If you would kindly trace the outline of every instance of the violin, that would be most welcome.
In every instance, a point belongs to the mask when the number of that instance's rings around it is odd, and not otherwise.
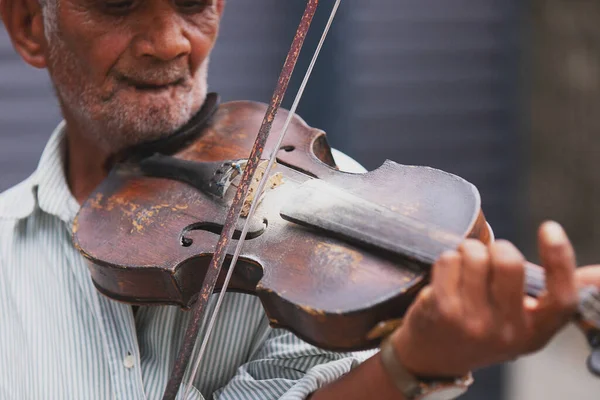
[[[401,323],[403,315],[428,280],[429,268],[444,251],[454,249],[466,238],[476,238],[487,244],[493,239],[483,213],[477,187],[457,176],[428,167],[404,166],[388,160],[378,169],[362,174],[342,172],[336,166],[324,132],[310,127],[293,112],[278,109],[317,0],[310,0],[270,105],[241,100],[220,105],[216,94],[209,94],[202,109],[186,126],[168,138],[138,146],[117,157],[108,176],[85,201],[73,224],[73,243],[88,261],[92,280],[98,291],[113,299],[136,305],[177,305],[186,309],[194,307],[194,314],[164,398],[174,398],[190,356],[209,296],[215,291],[238,291],[258,296],[272,326],[288,329],[305,341],[322,348],[337,351],[352,351],[374,348]],[[579,318],[594,348],[600,345],[600,297],[597,291],[583,292]],[[535,295],[543,291],[543,272],[528,267],[526,292]],[[593,371],[600,372],[600,355],[596,351],[588,363]],[[280,141],[267,135],[270,129],[288,132]],[[260,157],[263,151],[272,155],[269,161]]]
[[[373,348],[390,329],[381,329],[381,321],[398,321],[418,291],[426,282],[427,266],[432,264],[444,250],[453,249],[468,236],[488,242],[490,238],[476,188],[461,178],[435,169],[404,166],[388,161],[379,169],[361,175],[337,171],[324,132],[309,127],[295,115],[283,146],[278,151],[278,164],[271,172],[271,184],[261,198],[228,289],[258,295],[272,324],[292,331],[304,340],[323,348],[345,351]],[[75,221],[74,238],[77,247],[90,262],[91,278],[99,291],[114,299],[140,305],[171,304],[189,308],[196,299],[224,221],[238,173],[236,167],[251,148],[266,107],[258,103],[239,101],[220,105],[198,139],[171,155],[156,153],[140,161],[119,164],[83,205]],[[279,128],[288,113],[282,110],[274,122],[274,129]],[[220,288],[226,270],[222,270],[216,289]],[[269,141],[265,150],[269,152],[273,141]],[[214,103],[214,97],[209,95],[208,104]],[[242,229],[238,226],[234,239]]]

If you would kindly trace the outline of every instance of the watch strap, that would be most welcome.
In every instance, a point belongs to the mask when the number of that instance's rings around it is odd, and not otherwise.
[[[391,335],[385,338],[380,348],[380,355],[384,368],[396,386],[406,399],[407,400],[412,400],[417,398],[422,392],[420,382],[410,373],[406,369],[399,361],[390,340]]]

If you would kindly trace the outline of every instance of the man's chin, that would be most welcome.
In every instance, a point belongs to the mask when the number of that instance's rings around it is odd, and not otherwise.
[[[138,96],[131,97],[129,91],[120,91],[108,101],[101,103],[87,99],[81,99],[78,107],[65,107],[69,109],[73,109],[77,111],[64,114],[73,116],[83,133],[99,145],[102,151],[110,154],[114,154],[142,143],[154,141],[171,135],[188,122],[200,110],[205,98],[204,90],[192,98],[188,92],[185,96],[166,97]],[[64,104],[73,104],[68,102]]]
[[[158,139],[169,135],[186,124],[201,107],[204,101],[205,93],[197,93],[198,98],[191,97],[189,91],[184,91],[180,88],[173,88],[170,94],[166,91],[162,94],[143,93],[142,96],[138,93],[130,100],[128,90],[120,94],[125,98],[116,98],[106,114],[114,129],[123,133],[131,145]]]
[[[128,148],[167,137],[171,135],[187,123],[194,113],[189,113],[175,115],[160,115],[148,113],[139,113],[136,118],[132,119],[128,118],[117,118],[108,120],[107,127],[107,131],[102,139],[104,147],[111,153],[116,153]]]

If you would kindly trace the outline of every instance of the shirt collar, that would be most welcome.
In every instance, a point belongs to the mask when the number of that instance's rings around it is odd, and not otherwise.
[[[65,172],[66,146],[65,121],[62,121],[55,129],[45,147],[36,170],[30,177],[18,185],[7,191],[0,196],[0,217],[20,219],[26,218],[32,214],[36,205],[45,212],[56,216],[65,222],[71,223],[79,209],[79,205],[71,193],[67,183]]]

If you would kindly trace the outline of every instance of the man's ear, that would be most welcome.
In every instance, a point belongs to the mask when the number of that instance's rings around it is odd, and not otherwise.
[[[13,45],[15,49],[27,63],[37,68],[44,68],[47,66],[45,53],[46,43],[46,39],[44,33],[42,10],[38,0],[0,0],[0,13]]]

